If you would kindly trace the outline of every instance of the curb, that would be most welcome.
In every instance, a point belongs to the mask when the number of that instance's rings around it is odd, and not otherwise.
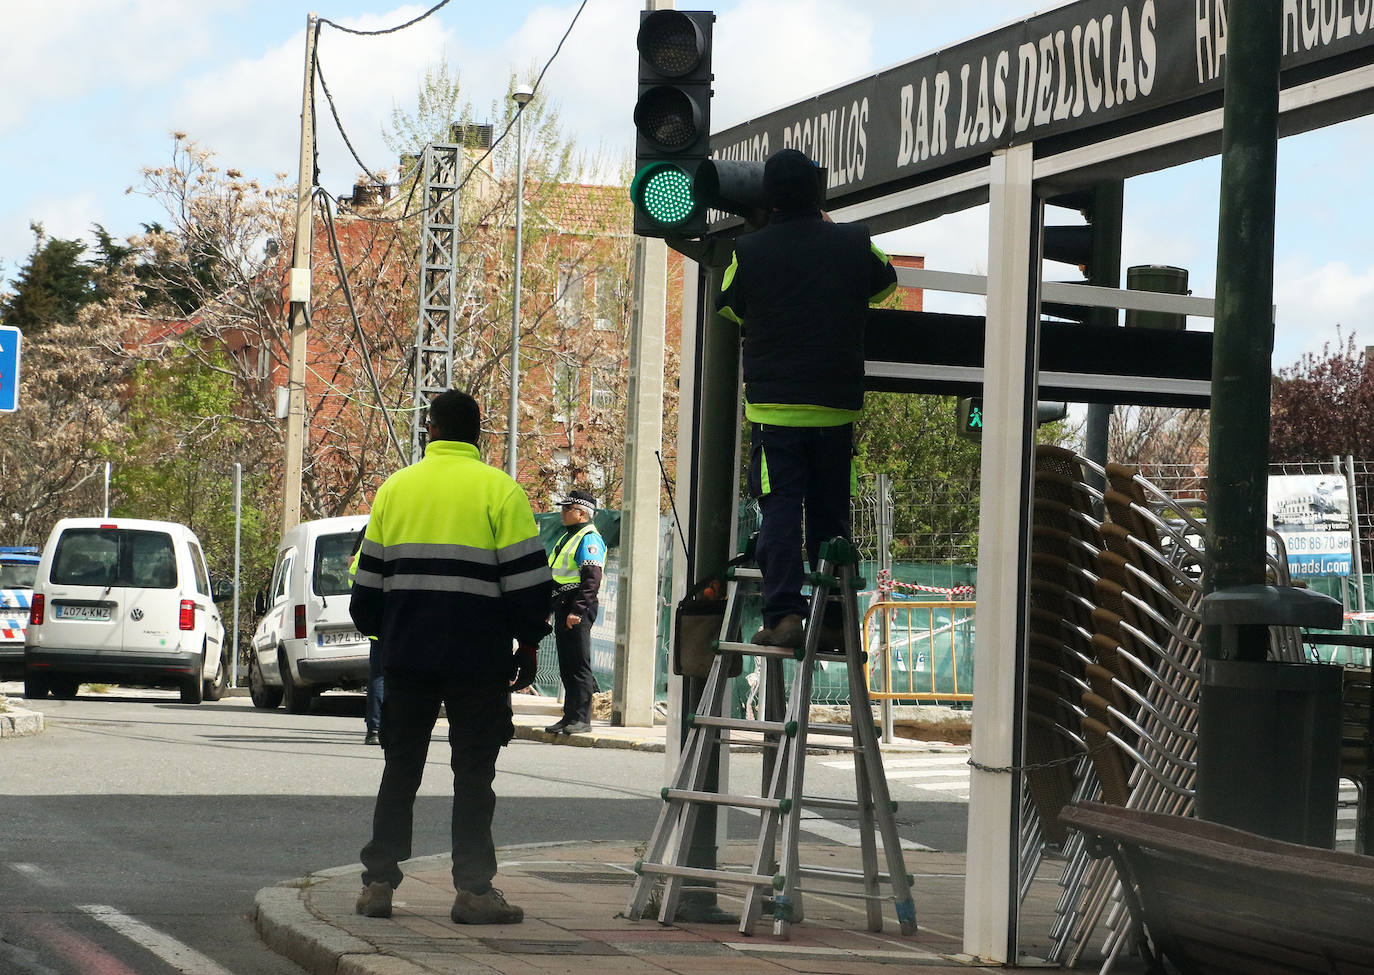
[[[515,728],[515,738],[519,739],[579,747],[601,748],[663,753],[666,749],[662,739],[636,739],[607,735],[598,735],[595,731],[570,735],[548,733],[541,728],[516,723]]]
[[[382,954],[371,944],[351,936],[317,917],[306,905],[307,890],[315,878],[305,878],[290,885],[264,888],[255,897],[254,924],[263,943],[272,950],[315,975],[422,975],[425,970],[397,957]]]
[[[0,738],[21,737],[39,734],[45,730],[45,716],[40,712],[18,708],[6,703],[6,710],[0,711]]]

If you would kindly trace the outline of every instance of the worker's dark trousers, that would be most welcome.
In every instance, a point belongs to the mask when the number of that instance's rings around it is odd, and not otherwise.
[[[593,620],[585,616],[577,626],[569,628],[566,624],[567,608],[562,608],[555,611],[554,626],[560,676],[564,689],[563,720],[568,723],[575,722],[590,723],[592,699],[598,688],[591,666],[591,628]]]
[[[498,752],[514,735],[508,682],[476,682],[470,677],[387,671],[380,734],[385,763],[374,811],[372,838],[361,851],[363,885],[381,880],[397,887],[403,876],[398,864],[411,856],[413,809],[441,702],[445,708],[448,725],[454,793],[451,824],[453,877],[456,888],[484,890],[497,872],[491,829],[496,797],[492,788]]]
[[[753,424],[749,478],[750,491],[759,499],[762,518],[755,554],[763,577],[763,616],[766,625],[771,627],[788,614],[806,615],[807,603],[803,596],[803,520],[806,554],[814,569],[822,543],[836,536],[850,537],[850,502],[853,424],[828,427],[793,427]]]

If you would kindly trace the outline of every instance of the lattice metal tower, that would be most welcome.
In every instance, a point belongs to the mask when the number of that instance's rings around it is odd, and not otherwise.
[[[420,290],[414,364],[415,386],[412,423],[412,462],[419,460],[423,453],[425,409],[431,397],[450,388],[453,376],[453,344],[458,308],[456,272],[459,229],[459,188],[462,153],[460,145],[436,143],[426,146],[423,156],[423,223],[420,252],[421,266],[419,281]]]

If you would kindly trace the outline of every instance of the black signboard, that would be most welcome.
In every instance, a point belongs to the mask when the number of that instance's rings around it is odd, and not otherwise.
[[[1201,99],[1200,107],[1217,107],[1226,58],[1226,0],[1082,0],[917,59],[712,135],[713,157],[756,162],[787,146],[801,150],[829,171],[828,199],[831,206],[875,196],[987,155],[991,150],[1114,124],[1112,131],[1158,123],[1160,116],[1179,117],[1183,103]],[[1282,0],[1284,83],[1330,75],[1374,58],[1374,0]]]

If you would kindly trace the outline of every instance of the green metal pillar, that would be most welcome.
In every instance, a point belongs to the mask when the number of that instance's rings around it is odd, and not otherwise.
[[[689,577],[695,581],[722,576],[736,546],[731,531],[737,487],[738,422],[740,345],[738,327],[715,314],[715,299],[720,288],[723,267],[728,264],[732,250],[730,242],[714,242],[693,256],[701,261],[696,321],[698,334],[693,425],[689,442],[694,458],[688,508],[690,550]],[[715,806],[704,805],[698,811],[687,857],[688,865],[713,869],[717,866],[717,815]],[[717,908],[715,891],[703,889],[685,891],[677,916],[683,921],[733,923],[736,919]],[[678,730],[682,740],[686,739],[685,717],[698,708],[705,680],[687,677],[684,687],[683,726]],[[719,754],[710,755],[705,791],[717,791],[719,781]]]
[[[1216,306],[1211,397],[1206,592],[1265,582],[1265,536],[1273,330],[1272,307],[1281,24],[1281,0],[1250,0],[1229,5],[1217,265]],[[1239,659],[1263,659],[1267,649],[1266,627],[1251,625],[1238,634]],[[1219,627],[1209,626],[1203,631],[1204,653],[1211,658],[1222,657]]]

